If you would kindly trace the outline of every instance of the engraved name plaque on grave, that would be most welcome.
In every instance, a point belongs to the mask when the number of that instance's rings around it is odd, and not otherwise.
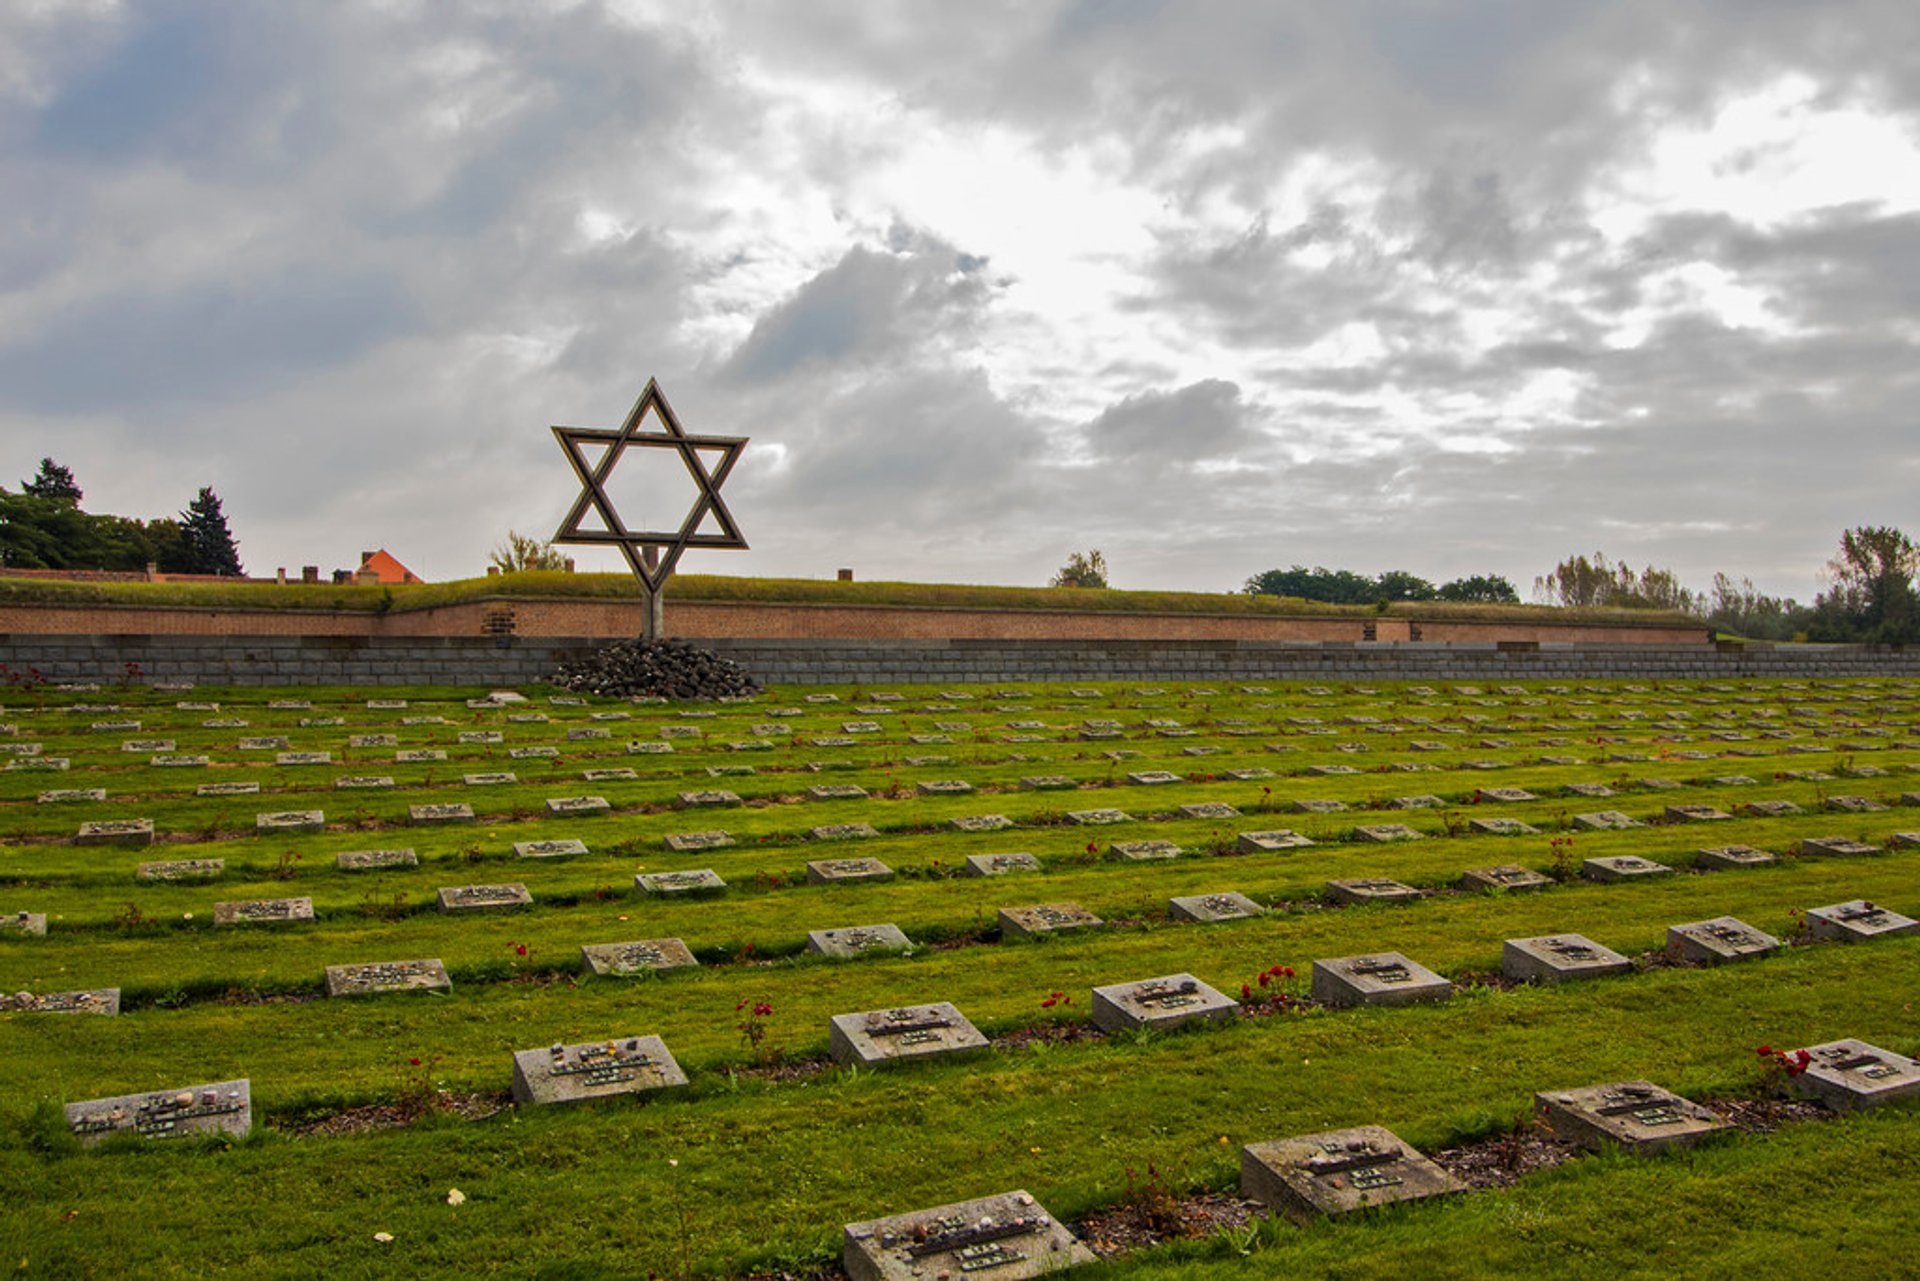
[[[341,870],[354,871],[417,866],[418,859],[414,850],[409,848],[341,852],[335,857],[336,867]]]
[[[1809,932],[1816,938],[1844,941],[1857,941],[1881,936],[1920,932],[1920,921],[1880,906],[1868,900],[1855,900],[1850,902],[1809,909],[1806,915]]]
[[[603,815],[610,811],[610,804],[603,797],[587,796],[551,798],[545,802],[548,813],[558,816],[573,816],[577,817]]]
[[[1516,864],[1470,870],[1462,873],[1460,886],[1464,889],[1485,891],[1500,890],[1515,891],[1540,889],[1552,884],[1552,879],[1533,869]]]
[[[1234,1018],[1237,1007],[1235,1002],[1190,974],[1184,973],[1141,981],[1093,988],[1090,1015],[1095,1025],[1111,1033],[1149,1026],[1166,1029],[1198,1021],[1228,1021]]]
[[[1800,843],[1801,856],[1864,857],[1881,853],[1877,846],[1839,836],[1805,838]]]
[[[621,1095],[647,1093],[661,1089],[686,1085],[688,1079],[659,1036],[632,1037],[519,1051],[513,1055],[512,1094],[520,1105],[544,1105],[580,1102]]]
[[[1766,865],[1777,861],[1775,854],[1744,845],[1735,845],[1703,849],[1697,852],[1693,865],[1700,870],[1728,870]]]
[[[221,1132],[244,1137],[251,1128],[250,1081],[242,1079],[67,1104],[64,1116],[70,1132],[84,1145],[92,1145],[114,1135],[131,1134],[150,1139],[186,1138]]]
[[[280,923],[298,921],[310,921],[314,919],[313,903],[309,896],[280,899],[232,901],[215,902],[214,919],[216,925],[235,925],[255,923]]]
[[[432,803],[409,806],[409,821],[416,825],[434,825],[474,822],[474,813],[470,805],[463,803]]]
[[[224,859],[211,859],[194,859],[148,862],[139,864],[136,869],[136,878],[143,881],[175,881],[211,879],[223,874],[225,867]]]
[[[403,961],[336,965],[325,968],[328,997],[349,997],[408,991],[450,991],[451,984],[443,964],[438,958]]]
[[[74,840],[75,845],[108,845],[130,847],[144,847],[152,844],[154,837],[154,826],[150,818],[102,820],[82,824]]]
[[[895,924],[886,924],[808,931],[806,950],[809,954],[848,959],[890,952],[912,952],[912,943]]]
[[[38,804],[59,804],[81,802],[100,802],[106,800],[107,792],[103,789],[55,789],[39,792],[37,799]]]
[[[960,1278],[977,1276],[995,1281],[1024,1281],[1094,1261],[1096,1257],[1025,1191],[1017,1191],[888,1218],[846,1225],[843,1230],[843,1266],[851,1281],[928,1281],[940,1277]]]
[[[1920,1097],[1920,1062],[1850,1038],[1806,1048],[1809,1061],[1805,1071],[1790,1080],[1790,1086],[1797,1094],[1816,1099],[1838,1112],[1867,1108],[1898,1100]]]
[[[1629,958],[1578,934],[1563,934],[1539,937],[1506,940],[1503,945],[1502,974],[1516,982],[1558,983],[1572,979],[1615,975],[1629,972],[1633,966]]]
[[[998,831],[1013,827],[1013,821],[1004,815],[988,814],[955,817],[949,820],[949,826],[959,831],[974,833]]]
[[[1104,925],[1104,921],[1075,903],[1064,902],[1051,904],[998,909],[997,920],[1003,938],[1025,938]]]
[[[1307,847],[1315,844],[1312,840],[1294,831],[1286,829],[1237,833],[1236,847],[1240,853],[1278,852],[1290,849]]]
[[[1591,858],[1583,861],[1581,872],[1588,879],[1605,883],[1672,874],[1671,867],[1636,856],[1627,855]]]
[[[1265,910],[1244,894],[1229,891],[1204,895],[1174,897],[1169,900],[1169,915],[1173,920],[1194,923],[1211,923],[1245,918],[1262,915]]]
[[[837,1062],[875,1066],[909,1059],[958,1054],[985,1049],[989,1042],[950,1002],[836,1015],[830,1024],[830,1052]]]
[[[806,864],[806,879],[809,884],[833,884],[859,881],[891,879],[894,874],[889,866],[876,858],[849,858],[845,859],[812,861]]]
[[[678,802],[683,807],[694,808],[739,806],[742,802],[738,795],[730,791],[722,789],[705,790],[679,793]]]
[[[1615,1146],[1637,1156],[1692,1146],[1708,1135],[1730,1129],[1730,1123],[1708,1110],[1647,1081],[1629,1081],[1535,1094],[1536,1113],[1556,1136],[1596,1152]]]
[[[1509,818],[1489,817],[1469,820],[1469,829],[1477,833],[1491,835],[1538,835],[1538,829],[1524,822]]]
[[[1385,843],[1421,839],[1424,834],[1402,824],[1374,824],[1355,826],[1353,833],[1355,838],[1360,841],[1376,843]]]
[[[1345,1214],[1392,1203],[1464,1192],[1467,1186],[1381,1126],[1361,1127],[1246,1145],[1241,1151],[1241,1193],[1300,1223],[1310,1223],[1316,1216]]]
[[[716,831],[668,834],[663,839],[663,845],[670,851],[682,853],[703,851],[734,845],[734,840],[728,832]]]
[[[1668,929],[1666,947],[1669,955],[1681,961],[1710,965],[1762,956],[1780,949],[1780,940],[1730,916],[1672,926]]]
[[[256,832],[262,834],[311,833],[324,830],[325,824],[324,812],[317,810],[305,811],[293,811],[256,814]]]
[[[825,842],[865,839],[877,837],[880,833],[869,823],[846,823],[819,826],[811,829],[808,834],[811,840]]]
[[[1393,1006],[1449,999],[1454,991],[1452,983],[1396,952],[1314,961],[1310,992],[1315,1001],[1332,1006],[1373,1005]]]
[[[515,843],[513,848],[517,857],[540,859],[584,855],[589,852],[584,843],[576,839],[549,839],[545,840]]]
[[[438,891],[438,908],[444,913],[516,908],[530,906],[533,900],[525,885],[520,883],[442,887]]]
[[[684,942],[676,938],[670,938],[582,946],[582,967],[596,976],[621,977],[667,969],[696,966],[698,962]]]
[[[1164,840],[1146,840],[1148,841],[1116,842],[1110,846],[1110,856],[1116,859],[1128,861],[1154,861],[1178,858],[1183,852],[1182,847]]]
[[[726,882],[712,869],[689,869],[680,871],[660,873],[640,873],[635,876],[635,887],[645,894],[660,897],[685,896],[720,893],[726,889]]]
[[[120,1013],[120,988],[103,988],[99,989],[37,994],[23,991],[9,995],[0,993],[0,1012],[27,1013],[69,1013],[114,1016]]]
[[[1075,824],[1088,825],[1105,825],[1132,822],[1131,816],[1117,809],[1106,808],[1082,811],[1069,811],[1066,817]]]
[[[1639,821],[1621,811],[1601,811],[1574,815],[1571,820],[1573,825],[1581,830],[1598,831],[1623,830],[1645,826]]]
[[[963,876],[976,877],[1038,872],[1042,870],[1039,861],[1030,853],[1020,852],[968,855],[961,870]]]

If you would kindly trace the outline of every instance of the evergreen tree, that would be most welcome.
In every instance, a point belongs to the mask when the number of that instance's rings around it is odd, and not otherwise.
[[[202,487],[196,498],[179,518],[191,572],[227,576],[241,576],[243,572],[238,556],[238,550],[223,514],[220,500],[210,487]]]
[[[70,470],[48,457],[42,457],[36,477],[23,483],[22,492],[32,497],[62,501],[77,505],[84,496]]]

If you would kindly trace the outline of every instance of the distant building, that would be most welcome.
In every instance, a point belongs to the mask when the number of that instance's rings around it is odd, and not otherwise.
[[[360,566],[351,576],[350,581],[359,584],[393,585],[398,584],[416,584],[425,582],[383,548],[379,550],[363,552]]]

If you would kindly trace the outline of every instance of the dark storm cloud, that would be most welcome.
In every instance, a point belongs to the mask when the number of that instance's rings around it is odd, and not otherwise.
[[[1089,424],[1085,435],[1092,450],[1099,456],[1124,459],[1152,458],[1168,463],[1189,463],[1246,452],[1260,442],[1250,423],[1250,414],[1237,385],[1223,380],[1206,380],[1169,392],[1144,392],[1111,406]]]

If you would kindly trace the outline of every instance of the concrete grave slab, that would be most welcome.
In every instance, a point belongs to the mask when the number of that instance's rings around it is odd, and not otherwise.
[[[1129,783],[1134,785],[1151,786],[1172,784],[1184,781],[1180,775],[1163,770],[1129,772],[1126,777]]]
[[[86,846],[103,845],[136,848],[150,846],[154,838],[153,820],[145,818],[102,820],[83,823],[78,830],[73,843]]]
[[[1371,843],[1388,843],[1411,840],[1423,839],[1424,834],[1402,824],[1372,824],[1355,826],[1353,833],[1356,840]]]
[[[1777,855],[1744,844],[1702,849],[1697,852],[1694,862],[1695,867],[1702,870],[1727,870],[1760,866],[1777,862]]]
[[[512,1094],[520,1105],[554,1105],[641,1094],[687,1085],[688,1079],[659,1036],[629,1037],[519,1051],[513,1055]]]
[[[169,882],[212,879],[221,875],[226,867],[223,858],[147,862],[139,864],[136,869],[136,878],[143,881],[158,881]]]
[[[819,801],[842,800],[865,800],[870,797],[866,789],[854,784],[821,784],[808,787],[806,795],[809,799]]]
[[[89,990],[40,993],[21,992],[10,994],[0,993],[0,1012],[19,1013],[62,1013],[116,1016],[120,1013],[120,988],[102,988]]]
[[[844,823],[819,826],[809,830],[809,839],[820,842],[831,842],[874,838],[879,836],[878,830],[868,823]]]
[[[677,800],[681,806],[687,808],[711,808],[739,806],[742,802],[740,797],[732,791],[721,789],[710,789],[679,793]]]
[[[470,823],[474,821],[474,813],[470,805],[463,803],[432,803],[409,806],[409,820],[413,825],[428,826]]]
[[[1093,1024],[1112,1034],[1144,1027],[1169,1029],[1197,1022],[1232,1021],[1236,1016],[1238,1004],[1217,990],[1186,973],[1093,988],[1090,1014]]]
[[[1746,803],[1739,807],[1745,813],[1759,817],[1783,817],[1804,813],[1802,807],[1790,801],[1778,800],[1763,800]]]
[[[91,1146],[116,1135],[130,1134],[149,1139],[177,1139],[224,1133],[243,1137],[252,1129],[250,1082],[246,1078],[66,1104],[63,1114],[69,1130],[81,1144]]]
[[[1169,900],[1169,915],[1173,920],[1194,923],[1214,923],[1263,915],[1266,911],[1250,898],[1238,892],[1228,891],[1204,895],[1174,897]]]
[[[1424,794],[1422,795],[1406,796],[1395,798],[1388,803],[1387,808],[1397,810],[1441,808],[1445,803],[1437,796]]]
[[[447,991],[452,987],[442,961],[436,958],[404,961],[346,964],[325,967],[326,990],[329,997],[350,997],[414,991]]]
[[[663,839],[663,844],[668,850],[679,853],[698,852],[735,845],[735,839],[725,830],[710,831],[668,834]]]
[[[670,938],[591,945],[581,947],[582,969],[594,975],[604,977],[624,977],[661,970],[697,966],[698,962],[684,942],[677,938]]]
[[[264,813],[256,815],[255,832],[261,835],[275,835],[295,833],[312,833],[324,830],[325,824],[324,812],[316,810]]]
[[[1852,814],[1886,812],[1889,807],[1877,801],[1865,797],[1853,795],[1837,795],[1827,797],[1824,808],[1831,812],[1848,813]]]
[[[635,876],[635,886],[641,893],[657,897],[688,896],[717,893],[727,889],[724,880],[711,869],[690,869],[681,871],[658,873],[640,873]]]
[[[1671,926],[1667,934],[1666,948],[1669,955],[1681,961],[1710,965],[1762,956],[1779,949],[1781,945],[1777,938],[1758,930],[1731,916]]]
[[[1302,799],[1293,801],[1291,808],[1293,812],[1319,814],[1346,812],[1349,807],[1342,801],[1326,799]]]
[[[45,913],[32,913],[23,910],[8,914],[0,915],[0,931],[15,932],[30,936],[46,936],[47,920]]]
[[[977,833],[1003,830],[1014,826],[1013,821],[1005,815],[990,814],[982,815],[959,816],[948,820],[948,825],[958,831]]]
[[[1731,1124],[1714,1113],[1643,1079],[1544,1092],[1535,1095],[1536,1114],[1556,1136],[1595,1152],[1618,1149],[1637,1156],[1690,1147],[1709,1135],[1731,1130]]]
[[[1071,822],[1081,825],[1109,825],[1134,821],[1131,816],[1120,810],[1108,808],[1068,812],[1066,816]]]
[[[820,885],[892,879],[894,871],[880,859],[863,857],[812,861],[806,865],[806,877],[809,884]]]
[[[337,869],[345,871],[357,871],[418,866],[418,857],[412,848],[388,849],[344,852],[337,855],[335,861]]]
[[[336,790],[371,790],[390,789],[395,786],[395,779],[390,776],[361,775],[337,776],[332,783]]]
[[[1503,944],[1502,974],[1516,982],[1556,983],[1581,978],[1610,976],[1629,972],[1633,965],[1629,958],[1577,933],[1506,940]]]
[[[1185,818],[1205,820],[1226,820],[1242,817],[1241,812],[1231,805],[1219,801],[1179,806],[1179,811]]]
[[[1477,794],[1485,800],[1507,803],[1516,803],[1533,801],[1538,799],[1536,795],[1523,789],[1513,787],[1477,788]]]
[[[467,786],[500,786],[517,784],[517,774],[509,771],[490,771],[463,775],[463,784]]]
[[[1708,822],[1729,820],[1732,816],[1728,813],[1710,805],[1700,804],[1685,804],[1665,807],[1664,816],[1668,823]]]
[[[1399,953],[1393,952],[1314,961],[1310,994],[1319,1003],[1332,1006],[1380,1005],[1395,1006],[1449,999],[1453,993],[1453,984]]]
[[[293,897],[291,898],[216,902],[214,906],[214,923],[221,926],[230,925],[280,923],[311,921],[315,918],[311,897]]]
[[[1510,818],[1487,817],[1471,819],[1468,825],[1471,830],[1479,834],[1510,836],[1515,835],[1539,835],[1538,829],[1526,823]]]
[[[612,809],[606,798],[595,796],[576,796],[574,797],[550,798],[545,801],[547,811],[550,815],[573,817],[589,817],[607,814]]]
[[[1040,863],[1031,853],[1021,852],[968,855],[961,869],[961,874],[970,877],[978,877],[1040,872],[1042,868]]]
[[[811,954],[844,959],[850,959],[890,952],[911,953],[913,944],[895,924],[886,924],[808,931],[806,951]]]
[[[638,776],[634,769],[623,767],[587,769],[583,773],[583,779],[588,782],[631,781],[637,780]]]
[[[395,763],[424,763],[446,761],[447,753],[442,749],[406,749],[395,752]]]
[[[1582,862],[1581,874],[1588,879],[1605,883],[1611,883],[1638,878],[1673,874],[1673,868],[1635,855],[1593,857]]]
[[[1318,1216],[1346,1214],[1395,1203],[1465,1192],[1469,1187],[1382,1127],[1366,1126],[1246,1145],[1241,1151],[1241,1193],[1298,1223],[1307,1224]]]
[[[283,767],[294,767],[323,765],[332,763],[331,753],[327,751],[294,751],[277,753],[274,764]]]
[[[1873,845],[1839,836],[1828,836],[1801,839],[1799,851],[1802,856],[1853,857],[1862,857],[1879,854],[1881,849]]]
[[[1076,903],[1062,902],[1058,903],[999,909],[997,915],[998,925],[1003,938],[1026,938],[1104,925],[1103,921]]]
[[[1836,1111],[1850,1111],[1879,1106],[1889,1102],[1920,1097],[1920,1062],[1855,1039],[1849,1038],[1805,1048],[1811,1062],[1800,1075],[1790,1078],[1789,1087],[1796,1093],[1816,1100]]]
[[[908,1060],[963,1054],[987,1049],[988,1040],[949,1002],[836,1015],[830,1020],[830,1053],[838,1063],[880,1066]]]
[[[1589,831],[1604,831],[1625,830],[1645,826],[1642,822],[1622,811],[1605,811],[1576,814],[1570,820],[1573,826],[1579,829]]]
[[[851,1281],[929,1281],[933,1278],[979,1276],[997,1281],[1017,1281],[1051,1275],[1097,1258],[1025,1191],[1016,1191],[881,1219],[845,1225],[843,1232],[843,1267]]]
[[[1331,879],[1325,886],[1325,895],[1334,902],[1346,905],[1357,905],[1410,902],[1422,897],[1421,890],[1387,878]]]
[[[972,784],[963,780],[948,779],[944,780],[925,780],[916,784],[917,793],[924,796],[963,795],[972,793],[975,789]]]
[[[1162,840],[1147,840],[1128,842],[1114,842],[1109,849],[1110,857],[1126,861],[1155,861],[1179,858],[1184,852],[1181,846]]]
[[[259,794],[261,785],[256,782],[219,782],[201,784],[196,787],[196,796],[215,797]]]
[[[531,906],[533,899],[525,885],[520,882],[488,885],[471,885],[440,888],[436,894],[440,912],[449,913],[515,909]]]
[[[1236,849],[1243,853],[1270,853],[1311,846],[1316,842],[1290,829],[1276,829],[1267,831],[1241,832],[1236,835]]]
[[[1021,786],[1030,790],[1071,790],[1079,785],[1070,777],[1055,775],[1024,776],[1021,780]]]
[[[1887,935],[1920,933],[1920,922],[1867,900],[1854,900],[1849,902],[1808,909],[1806,919],[1809,931],[1816,938],[1844,941],[1856,941]]]
[[[589,852],[588,847],[579,839],[548,839],[515,843],[513,847],[517,858],[551,858],[584,855]]]

